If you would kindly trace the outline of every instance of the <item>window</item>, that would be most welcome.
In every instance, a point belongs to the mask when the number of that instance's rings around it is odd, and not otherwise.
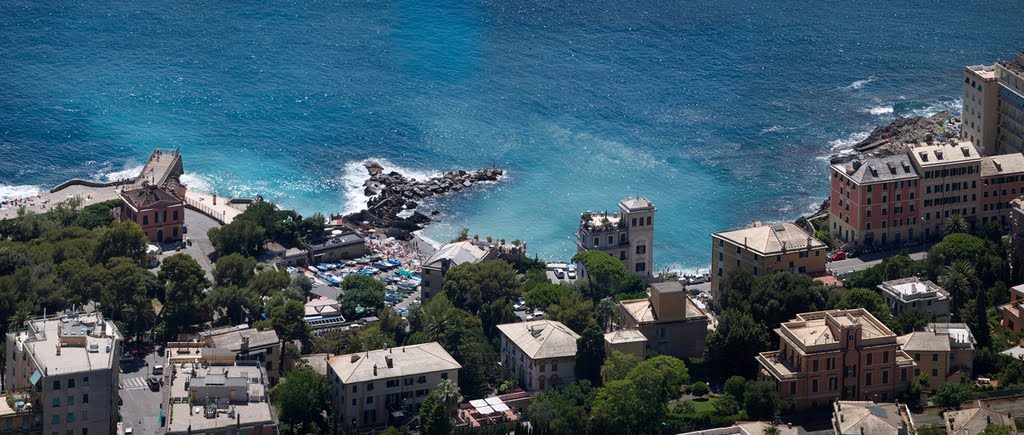
[[[85,404],[89,403],[89,395],[87,394],[83,394],[82,403]]]
[[[636,248],[636,254],[640,255],[646,253],[646,245],[638,245]]]
[[[540,364],[540,369],[538,370],[542,373],[546,371],[546,365],[544,364]]]
[[[69,378],[68,381],[68,388],[75,388],[75,379],[73,378]]]
[[[642,272],[646,271],[646,263],[642,262],[638,263],[636,263],[635,270],[637,272]]]
[[[883,371],[882,374],[882,384],[888,384],[889,380],[889,372],[887,371]]]
[[[870,372],[866,373],[865,374],[865,385],[868,386],[872,385],[872,375],[874,375]]]
[[[88,376],[84,376],[83,379],[83,384],[88,385],[89,383],[89,378]]]
[[[448,379],[448,373],[446,372],[444,373],[442,373],[441,376],[442,379]]]
[[[372,382],[367,384],[366,389],[367,392],[375,390],[374,389],[374,385]]]
[[[626,260],[626,256],[625,252],[627,252],[624,250],[622,251],[620,251],[620,260]]]
[[[386,383],[386,387],[389,388],[391,388],[399,386],[399,381],[397,380],[388,380]]]
[[[52,407],[54,407],[55,408],[60,406],[60,400],[59,398],[56,398],[52,399]]]
[[[70,423],[74,422],[75,418],[75,417],[74,413],[67,413],[66,420],[69,424]]]
[[[816,393],[817,391],[818,393],[818,381],[817,379],[813,379],[812,382],[812,392]]]
[[[416,382],[419,384],[427,383],[426,382],[426,376],[419,376]]]
[[[631,222],[631,226],[637,226],[637,220],[636,218],[632,218]]]
[[[873,354],[871,353],[867,353],[866,358],[866,365],[872,365],[873,363]]]
[[[53,380],[52,389],[55,390],[59,390],[61,389],[61,385],[59,380],[55,380],[54,382]]]
[[[883,353],[883,364],[887,364],[889,361],[889,353],[890,352],[886,351],[884,352]]]
[[[352,399],[351,403],[353,407],[354,406],[357,406],[357,399]]]
[[[143,225],[147,225],[149,223],[148,216],[149,215],[143,215]]]
[[[74,406],[74,401],[75,403],[74,396],[68,396],[66,400],[67,407],[68,406]]]
[[[794,382],[793,381],[790,385],[790,394],[796,394],[796,383]]]
[[[51,419],[51,423],[55,425],[60,424],[60,416],[58,415],[53,415]]]
[[[646,217],[646,224],[649,225],[647,226],[652,225],[652,218],[653,217],[650,216]]]
[[[366,397],[366,404],[368,405],[373,404],[373,400],[374,398],[373,396],[370,396]]]
[[[594,240],[593,244],[594,246],[598,246],[599,244],[599,238],[595,237]]]
[[[932,376],[938,376],[938,372],[937,368],[933,368],[932,371]]]
[[[812,363],[812,371],[814,372],[818,371],[819,367],[819,362],[818,360],[814,360]]]
[[[177,221],[179,219],[178,215],[178,211],[176,210],[174,210],[172,216],[173,216],[173,220]]]
[[[937,353],[933,353],[932,356],[932,361],[938,361],[938,355]]]
[[[357,385],[353,385],[352,388],[352,393],[357,393],[358,391],[358,387]]]

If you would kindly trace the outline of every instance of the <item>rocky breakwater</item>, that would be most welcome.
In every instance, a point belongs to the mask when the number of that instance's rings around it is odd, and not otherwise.
[[[504,170],[494,167],[470,171],[462,170],[447,172],[442,175],[423,180],[408,178],[395,171],[387,172],[378,162],[368,162],[364,164],[370,176],[364,183],[364,194],[370,198],[365,210],[344,216],[345,221],[385,230],[387,235],[402,239],[408,239],[411,232],[421,229],[432,220],[429,216],[416,210],[422,200],[435,196],[440,196],[470,188],[480,183],[499,181],[504,174]],[[434,216],[440,212],[433,211]]]
[[[833,162],[850,160],[860,154],[889,155],[906,152],[908,144],[941,140],[960,136],[960,117],[950,111],[943,111],[927,117],[919,116],[906,118],[898,117],[887,125],[877,127],[863,140],[844,150],[833,150],[842,154],[833,157]]]

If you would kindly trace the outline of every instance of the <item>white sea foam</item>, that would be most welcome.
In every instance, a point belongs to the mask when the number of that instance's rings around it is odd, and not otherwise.
[[[180,178],[181,183],[187,186],[188,190],[203,193],[213,193],[214,191],[212,183],[202,175],[194,173],[184,173]]]
[[[910,110],[907,114],[907,116],[919,116],[928,117],[942,111],[948,111],[959,112],[962,108],[962,99],[958,98],[954,99],[934,102],[922,108]]]
[[[342,185],[345,202],[342,214],[355,213],[366,208],[370,197],[364,194],[364,184],[369,178],[369,174],[363,163],[374,161],[381,165],[385,173],[398,172],[408,179],[425,180],[442,174],[438,172],[430,172],[400,167],[384,158],[370,158],[360,161],[351,161],[345,165],[342,178]]]
[[[880,106],[872,107],[867,109],[863,109],[862,112],[877,116],[887,115],[891,115],[894,111],[894,107],[891,105],[882,105]]]
[[[28,197],[38,195],[43,191],[39,186],[29,185],[16,185],[16,186],[0,184],[0,199],[14,199]]]
[[[828,143],[833,152],[838,152],[850,149],[851,147],[867,138],[871,131],[863,131],[861,132],[856,132],[849,135],[845,138],[833,140]]]
[[[110,167],[108,164],[105,170],[94,174],[94,177],[100,180],[109,182],[124,179],[133,179],[139,176],[145,165],[137,165],[129,166],[117,171],[109,171]]]
[[[870,76],[869,78],[862,80],[858,80],[853,82],[849,85],[844,88],[848,89],[852,89],[854,90],[863,88],[867,84],[872,82],[875,80],[875,76]]]

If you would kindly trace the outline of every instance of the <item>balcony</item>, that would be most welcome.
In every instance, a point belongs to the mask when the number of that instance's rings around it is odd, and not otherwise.
[[[763,352],[758,355],[757,360],[761,366],[774,376],[779,381],[795,379],[801,376],[792,363],[781,357],[779,350],[770,352]]]

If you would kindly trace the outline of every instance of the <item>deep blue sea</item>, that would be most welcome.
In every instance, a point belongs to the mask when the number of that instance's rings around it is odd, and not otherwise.
[[[827,195],[826,157],[835,145],[854,141],[875,125],[895,117],[959,107],[962,67],[1011,57],[1024,46],[1024,7],[1019,0],[965,1],[774,1],[698,0],[476,1],[440,0],[255,2],[251,1],[0,1],[0,195],[31,192],[71,177],[114,177],[135,172],[153,147],[181,147],[190,186],[228,196],[264,196],[304,212],[360,209],[363,159],[379,159],[388,167],[419,174],[496,164],[510,170],[505,182],[424,206],[444,210],[443,221],[427,231],[443,241],[465,226],[473,233],[526,240],[530,251],[548,259],[567,259],[573,252],[572,236],[581,210],[613,210],[621,197],[644,194],[658,206],[655,253],[658,269],[707,267],[711,232],[761,221],[791,219],[817,206]]]

